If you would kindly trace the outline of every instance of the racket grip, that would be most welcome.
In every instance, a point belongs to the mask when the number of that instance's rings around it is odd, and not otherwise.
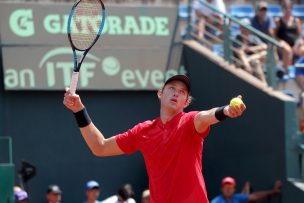
[[[79,74],[79,72],[73,72],[71,81],[70,86],[70,93],[73,95],[75,95],[76,90],[78,82]]]

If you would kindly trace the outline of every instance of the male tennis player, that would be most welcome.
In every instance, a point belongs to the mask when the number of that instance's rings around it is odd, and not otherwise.
[[[190,103],[190,82],[187,76],[181,75],[177,75],[168,79],[162,88],[157,93],[160,103],[160,116],[152,121],[147,121],[138,124],[128,131],[106,139],[103,134],[95,127],[78,95],[71,95],[68,88],[65,92],[63,104],[73,112],[83,137],[94,155],[99,156],[107,156],[125,154],[130,154],[138,150],[143,154],[149,178],[149,187],[151,195],[151,203],[192,203],[196,202],[205,203],[209,202],[202,173],[202,152],[203,142],[209,132],[210,126],[229,117],[234,118],[240,116],[246,108],[244,104],[234,107],[229,105],[204,111],[196,111],[185,113],[184,110]]]

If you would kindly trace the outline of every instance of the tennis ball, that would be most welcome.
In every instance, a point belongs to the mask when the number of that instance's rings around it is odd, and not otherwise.
[[[230,105],[234,107],[239,106],[243,103],[242,99],[238,97],[233,98],[230,102]]]

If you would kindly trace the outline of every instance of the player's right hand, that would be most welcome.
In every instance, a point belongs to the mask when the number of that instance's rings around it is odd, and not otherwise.
[[[83,105],[79,96],[80,95],[74,94],[76,95],[72,95],[69,88],[66,88],[65,91],[66,91],[64,95],[63,104],[74,113],[75,113],[83,109],[84,107],[84,105]]]

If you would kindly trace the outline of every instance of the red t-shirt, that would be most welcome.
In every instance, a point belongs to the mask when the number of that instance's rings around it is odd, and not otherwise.
[[[150,121],[140,123],[126,132],[116,136],[117,144],[124,153],[130,154],[138,150],[143,154],[149,178],[149,187],[151,195],[150,203],[209,203],[202,173],[202,151],[204,138],[208,135],[210,128],[201,134],[197,133],[194,126],[194,117],[198,112],[191,112],[187,113],[181,112],[165,124],[163,124],[160,118]]]

